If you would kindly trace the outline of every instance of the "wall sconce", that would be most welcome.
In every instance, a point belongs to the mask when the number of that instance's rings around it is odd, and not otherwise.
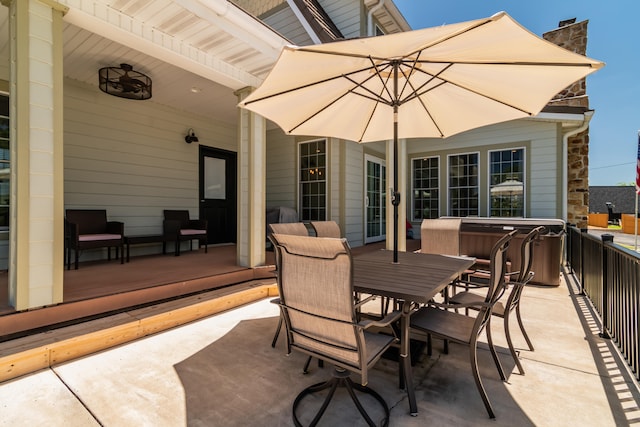
[[[186,143],[199,142],[199,140],[197,136],[195,134],[193,128],[189,128],[185,137],[185,139]]]

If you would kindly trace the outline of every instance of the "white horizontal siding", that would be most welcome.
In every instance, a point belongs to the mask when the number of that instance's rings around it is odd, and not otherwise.
[[[350,38],[362,36],[362,29],[367,27],[361,24],[362,17],[360,1],[358,0],[319,0],[319,3],[334,23],[339,29],[345,38]]]
[[[311,38],[299,20],[291,9],[287,7],[288,8],[283,8],[275,13],[265,18],[264,22],[297,46],[306,46],[314,44]]]
[[[344,159],[345,163],[345,169],[344,198],[345,202],[344,213],[345,224],[344,225],[345,235],[350,245],[355,247],[364,245],[364,181],[363,164],[364,154],[363,145],[351,142],[345,144],[346,159]]]
[[[561,150],[561,139],[558,132],[558,124],[554,123],[530,120],[516,120],[473,130],[445,139],[413,139],[408,141],[407,148],[409,159],[431,155],[440,155],[441,167],[446,169],[446,154],[479,151],[482,159],[486,159],[489,149],[526,146],[526,160],[528,164],[526,179],[528,184],[526,197],[528,210],[525,214],[530,217],[555,218],[562,212],[561,205],[562,199],[559,191],[562,187],[560,158]],[[487,164],[482,164],[480,180],[481,184],[481,197],[487,199]],[[481,216],[486,216],[488,200],[482,200]],[[441,189],[446,192],[446,183],[441,183]]]
[[[163,209],[188,209],[193,219],[198,217],[199,144],[234,151],[237,143],[236,128],[210,118],[195,116],[148,101],[136,101],[117,98],[100,92],[97,88],[65,79],[64,110],[64,122],[65,208],[107,209],[108,219],[125,222],[125,234],[134,235],[162,233]],[[188,144],[183,140],[188,128],[193,128],[200,142]]]
[[[287,136],[279,129],[267,132],[266,171],[266,206],[271,207],[286,206],[298,210],[297,201],[297,181],[296,177],[297,165],[297,146],[293,137]]]

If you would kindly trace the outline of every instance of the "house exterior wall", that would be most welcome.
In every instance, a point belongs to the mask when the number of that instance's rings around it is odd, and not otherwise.
[[[64,208],[107,209],[108,219],[124,222],[126,235],[158,234],[162,232],[163,209],[188,209],[193,218],[199,217],[199,158],[198,143],[186,144],[183,138],[188,128],[194,128],[199,138],[199,144],[237,152],[236,128],[207,117],[200,117],[149,101],[141,102],[109,96],[90,86],[66,79],[65,83],[64,104],[64,138],[65,146],[64,169]],[[136,246],[131,249],[135,255],[144,252],[144,246]],[[88,250],[82,259],[91,259],[92,255]],[[101,252],[95,252],[92,257],[101,257]]]
[[[289,207],[298,210],[297,201],[297,178],[296,174],[298,162],[297,157],[297,145],[294,137],[285,135],[280,129],[276,129],[267,132],[266,173],[266,208],[282,206]]]
[[[311,38],[291,9],[287,7],[283,7],[278,9],[273,13],[263,18],[263,21],[268,25],[283,35],[294,44],[300,46],[314,44]]]
[[[365,145],[344,141],[342,144],[342,150],[344,154],[344,184],[343,188],[344,194],[344,220],[345,236],[352,246],[360,246],[364,245],[364,193],[365,186],[364,178],[364,163]],[[384,158],[384,154],[380,157]]]
[[[549,218],[557,218],[561,214],[558,202],[561,198],[560,191],[559,138],[558,140],[559,125],[555,123],[530,120],[517,120],[480,128],[441,140],[435,139],[414,139],[408,141],[407,150],[409,161],[407,170],[409,186],[412,187],[411,171],[412,159],[434,155],[440,157],[440,215],[447,215],[448,202],[447,197],[447,155],[474,152],[480,152],[480,216],[489,216],[489,197],[488,154],[490,150],[496,150],[514,148],[525,148],[525,171],[526,187],[525,198],[526,202],[525,213],[526,217]],[[409,220],[411,220],[411,200],[407,199]],[[411,197],[410,188],[407,197]]]
[[[318,2],[329,16],[334,23],[339,28],[345,39],[357,37],[364,35],[361,23],[366,19],[366,15],[362,15],[363,8],[362,1],[358,0],[319,0]],[[363,28],[366,30],[366,26]]]

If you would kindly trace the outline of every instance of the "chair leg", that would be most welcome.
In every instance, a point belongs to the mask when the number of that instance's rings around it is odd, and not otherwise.
[[[514,347],[513,344],[510,332],[509,323],[509,312],[507,311],[504,316],[504,325],[505,333],[509,349],[512,356],[520,374],[520,375],[524,375],[524,370],[519,359]]]
[[[477,361],[477,342],[475,341],[470,344],[470,359],[472,371],[476,385],[490,418],[495,418],[495,413],[494,415],[493,409],[482,383],[479,373]]]
[[[282,315],[280,315],[277,327],[271,344],[272,348],[274,348],[276,344],[282,325],[283,322]]]
[[[297,407],[304,398],[310,394],[324,390],[330,389],[320,408],[308,426],[316,426],[325,412],[338,387],[344,387],[368,425],[373,427],[377,425],[366,412],[355,392],[356,391],[367,394],[374,398],[381,406],[384,411],[385,416],[380,425],[387,427],[388,425],[390,414],[388,406],[382,397],[376,392],[368,387],[355,383],[351,380],[347,371],[335,369],[332,378],[326,382],[315,384],[305,389],[298,395],[294,401],[292,411],[294,425],[299,427],[303,425],[300,421],[297,415]]]
[[[491,332],[491,324],[490,318],[486,326],[486,332],[488,344],[491,354],[499,374],[502,381],[507,380],[505,375],[499,359],[493,343]]]
[[[516,307],[516,315],[519,326],[522,333],[527,343],[528,347],[530,351],[534,351],[534,347],[524,328],[520,312],[520,306],[519,303]]]
[[[308,374],[309,370],[309,366],[312,359],[311,355],[310,357],[309,355],[308,357],[303,368],[303,374]]]
[[[79,264],[79,257],[78,248],[76,247],[74,251],[75,261],[75,268],[77,271]]]

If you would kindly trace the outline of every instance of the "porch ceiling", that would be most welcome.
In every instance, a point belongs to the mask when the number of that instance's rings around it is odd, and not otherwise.
[[[276,61],[281,49],[288,41],[268,27],[226,0],[59,0],[59,4],[67,8],[63,33],[64,74],[68,78],[98,86],[98,69],[107,66],[117,66],[121,63],[129,63],[137,70],[149,75],[153,81],[153,101],[187,111],[235,123],[237,99],[232,91],[248,86],[258,86]],[[0,45],[1,60],[8,60],[8,42]],[[7,7],[0,7],[0,25],[6,24],[8,11]]]

